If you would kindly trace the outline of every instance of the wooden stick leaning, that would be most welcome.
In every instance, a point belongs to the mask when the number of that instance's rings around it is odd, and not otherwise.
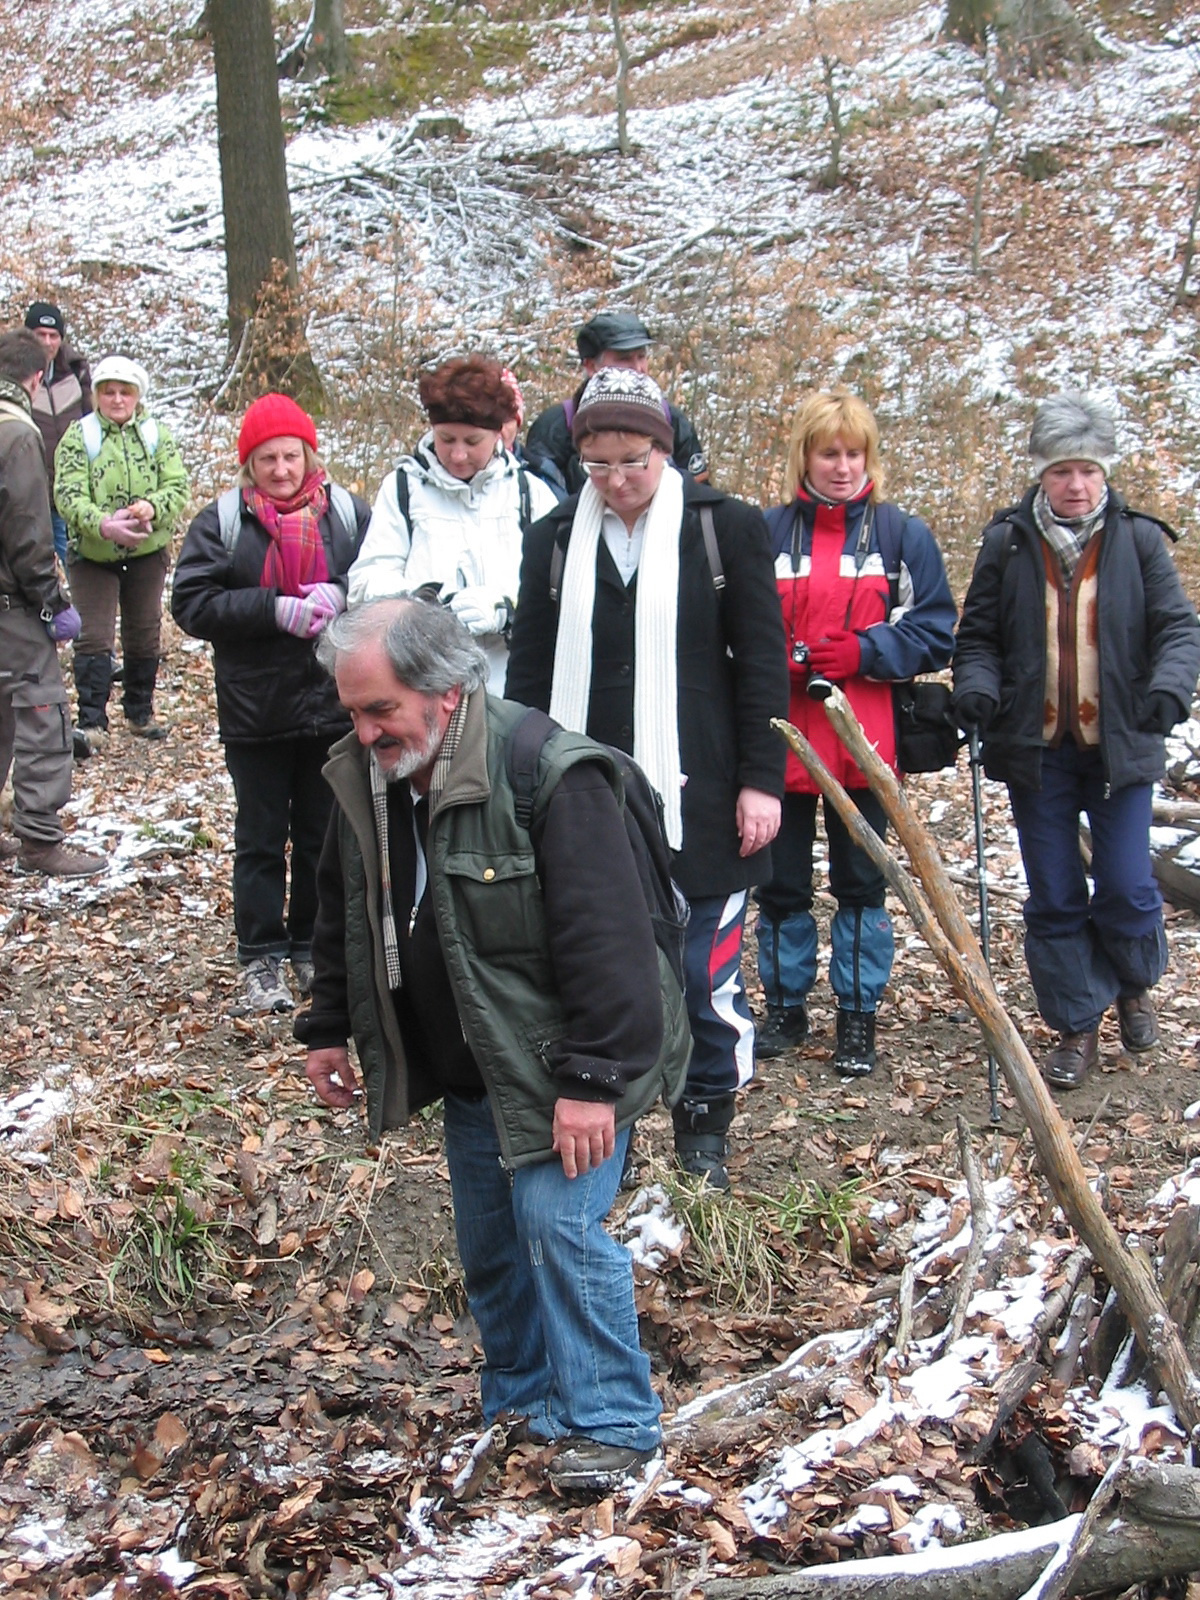
[[[853,838],[884,873],[955,988],[975,1014],[1027,1121],[1042,1169],[1062,1209],[1108,1278],[1190,1441],[1200,1447],[1200,1383],[1148,1266],[1125,1250],[1092,1190],[1065,1124],[1018,1031],[999,1000],[972,929],[958,901],[935,846],[903,794],[894,774],[867,740],[843,693],[837,689],[824,703],[831,722],[887,813],[929,895],[928,902],[910,873],[893,856],[799,730],[779,718],[771,722],[836,810]]]

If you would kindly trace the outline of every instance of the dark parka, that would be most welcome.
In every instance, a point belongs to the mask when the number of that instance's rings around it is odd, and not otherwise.
[[[1130,510],[1111,486],[1098,567],[1100,706],[1100,749],[1109,790],[1158,781],[1164,771],[1164,739],[1145,727],[1147,696],[1158,691],[1170,694],[1178,703],[1181,721],[1188,714],[1200,667],[1200,621],[1185,595],[1168,548],[1166,525]],[[1000,512],[985,531],[959,625],[953,665],[955,695],[981,694],[998,707],[984,737],[984,765],[989,778],[1040,789],[1046,669],[1045,545],[1032,515],[1036,484],[1016,507]]]
[[[33,400],[33,413],[42,435],[47,470],[53,483],[56,450],[70,424],[93,411],[93,396],[90,370],[86,359],[64,341],[60,346],[52,363],[44,374],[43,382]]]
[[[313,641],[288,634],[276,625],[275,602],[281,592],[260,582],[270,541],[267,532],[242,502],[240,532],[231,552],[223,546],[216,501],[203,509],[187,529],[174,578],[171,602],[172,615],[187,634],[212,642],[220,738],[225,744],[340,735],[350,726],[331,679],[316,660]],[[355,495],[356,526],[349,530],[330,509],[320,521],[329,578],[345,589],[345,578],[370,521],[370,508]]]
[[[29,396],[23,386],[11,380],[0,378],[0,595],[21,607],[39,612],[46,620],[66,609],[70,604],[60,587],[52,540],[46,470],[41,443],[33,423]]]
[[[736,823],[737,796],[744,786],[782,797],[786,748],[770,727],[770,720],[787,716],[789,683],[781,613],[765,523],[760,511],[685,477],[677,629],[678,722],[681,764],[687,779],[682,795],[683,849],[674,861],[674,874],[689,899],[728,895],[767,880],[771,872],[769,848],[742,859]],[[555,544],[568,547],[577,500],[570,499],[534,525],[526,539],[517,612],[512,634],[506,693],[509,698],[549,710],[559,611],[550,593],[551,556]],[[588,735],[633,754],[635,577],[627,591],[603,539],[599,543],[593,626],[593,660]],[[725,587],[718,593],[705,548],[698,507],[711,506]]]
[[[477,691],[470,696],[463,733],[428,827],[429,897],[463,1033],[488,1090],[504,1160],[513,1167],[553,1157],[553,1113],[557,1098],[612,1099],[594,1089],[600,1052],[606,1081],[620,1086],[614,1100],[617,1130],[624,1129],[664,1093],[674,1099],[687,1064],[689,1031],[681,992],[654,940],[631,855],[615,878],[629,893],[619,904],[590,903],[569,918],[558,946],[541,882],[571,876],[588,849],[585,837],[561,842],[553,858],[537,847],[538,820],[566,769],[580,762],[601,763],[616,792],[621,793],[615,765],[586,738],[559,731],[542,748],[532,830],[517,822],[505,762],[508,738],[524,713],[520,707]],[[317,968],[312,1013],[296,1020],[295,1035],[312,1049],[344,1039],[347,1022],[354,1037],[363,1074],[371,1136],[397,1126],[443,1091],[419,1061],[407,1059],[387,980],[381,921],[381,874],[366,749],[351,735],[334,746],[324,772],[337,800],[320,868],[321,909],[314,945]],[[637,952],[631,969],[614,968],[612,948],[589,936],[588,917],[627,931],[619,959]],[[325,964],[318,953],[333,927],[343,947]],[[337,979],[330,989],[326,964]]]

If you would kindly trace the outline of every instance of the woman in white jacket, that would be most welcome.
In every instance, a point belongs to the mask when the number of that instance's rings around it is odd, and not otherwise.
[[[348,576],[349,606],[404,592],[433,591],[478,638],[489,660],[489,692],[503,695],[507,668],[509,631],[518,589],[523,538],[528,527],[557,504],[553,492],[534,475],[526,473],[501,441],[501,428],[516,416],[517,400],[510,379],[498,362],[475,356],[451,361],[419,377],[419,392],[431,429],[385,480],[376,499],[369,531]]]

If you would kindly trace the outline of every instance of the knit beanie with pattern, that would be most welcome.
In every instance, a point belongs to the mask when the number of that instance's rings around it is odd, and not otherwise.
[[[572,426],[572,434],[576,447],[590,434],[614,431],[649,437],[670,455],[674,447],[674,430],[667,405],[657,384],[647,375],[628,368],[610,366],[599,369],[589,380],[577,404]]]
[[[1031,432],[1029,445],[1033,474],[1038,480],[1050,466],[1066,461],[1079,460],[1099,464],[1107,477],[1117,456],[1114,418],[1107,407],[1095,397],[1076,392],[1063,392],[1044,401],[1037,410]]]
[[[243,419],[238,440],[239,462],[244,465],[253,451],[266,442],[281,437],[297,437],[317,452],[317,435],[313,418],[288,396],[277,393],[267,393],[249,407]]]
[[[50,302],[34,302],[27,309],[24,320],[24,326],[28,329],[35,330],[40,328],[55,329],[61,337],[65,335],[65,324],[63,314],[59,307]]]

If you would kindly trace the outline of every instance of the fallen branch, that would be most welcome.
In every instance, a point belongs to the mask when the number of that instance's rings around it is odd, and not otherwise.
[[[710,1578],[704,1586],[705,1600],[1020,1600],[1044,1571],[1048,1561],[1072,1541],[1086,1519],[1078,1515],[1049,1525],[944,1549],[922,1551],[916,1554],[820,1565],[763,1578]],[[1114,1591],[1200,1568],[1200,1470],[1179,1466],[1160,1466],[1138,1457],[1129,1460],[1117,1489],[1121,1499],[1116,1511],[1099,1518],[1090,1542],[1070,1579],[1072,1594],[1084,1596]]]
[[[960,1158],[967,1184],[971,1208],[971,1239],[961,1272],[953,1312],[942,1342],[946,1347],[961,1337],[966,1323],[968,1307],[973,1294],[976,1274],[985,1249],[989,1227],[988,1209],[981,1172],[971,1143],[970,1129],[965,1118],[958,1116],[956,1122]]]
[[[1115,1290],[1188,1437],[1200,1442],[1200,1385],[1181,1336],[1143,1259],[1127,1251],[1092,1191],[1065,1124],[1020,1035],[998,997],[976,939],[933,844],[891,771],[867,740],[843,693],[837,689],[824,703],[828,717],[892,821],[916,872],[929,892],[929,901],[872,829],[800,731],[780,720],[772,722],[841,816],[851,834],[885,874],[956,989],[973,1010],[1029,1125],[1041,1166],[1060,1205]]]

